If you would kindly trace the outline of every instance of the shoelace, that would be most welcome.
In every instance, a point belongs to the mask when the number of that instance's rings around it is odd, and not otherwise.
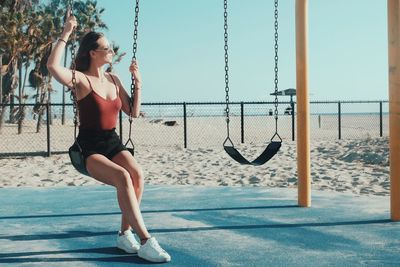
[[[133,235],[128,235],[127,238],[131,243],[136,243],[137,242],[134,237]]]
[[[126,238],[132,243],[138,243],[138,242],[135,237],[133,233],[131,234],[127,233],[129,234],[125,234]]]
[[[166,251],[160,247],[160,246],[157,240],[155,239],[150,239],[149,242],[150,240],[151,244],[156,250],[161,251],[166,253]]]

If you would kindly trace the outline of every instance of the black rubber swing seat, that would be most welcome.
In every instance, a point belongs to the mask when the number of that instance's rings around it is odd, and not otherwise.
[[[90,175],[87,170],[85,160],[82,152],[82,148],[76,140],[73,144],[69,149],[69,154],[71,162],[74,168],[80,173],[87,176],[91,176]],[[126,147],[129,152],[134,156],[134,147],[130,148]]]
[[[86,168],[85,160],[84,159],[81,148],[77,141],[75,141],[73,145],[69,148],[69,154],[71,162],[75,169],[80,173],[84,175],[90,176]]]
[[[279,150],[281,146],[282,141],[271,141],[262,153],[254,160],[250,162],[249,160],[248,160],[233,146],[224,145],[224,149],[232,159],[243,165],[248,165],[259,166],[264,164],[270,160]]]
[[[282,144],[282,140],[278,133],[278,63],[278,0],[274,1],[275,10],[274,14],[275,22],[275,31],[274,35],[275,39],[274,50],[275,67],[274,69],[275,77],[274,81],[275,89],[274,93],[275,97],[274,105],[275,107],[275,133],[271,139],[270,143],[268,145],[262,153],[255,160],[251,161],[247,160],[234,146],[229,136],[230,127],[229,125],[230,121],[229,114],[230,116],[229,87],[229,76],[228,53],[228,8],[228,0],[224,0],[224,40],[225,62],[225,94],[226,106],[225,110],[226,116],[227,133],[227,137],[223,144],[224,149],[230,157],[239,163],[244,165],[248,165],[259,166],[264,164],[270,160],[279,150]],[[274,137],[279,138],[279,141],[274,141]],[[230,145],[225,145],[229,141]],[[243,105],[242,107],[242,115],[243,113]]]
[[[128,151],[129,151],[132,156],[134,156],[135,152],[135,148],[133,142],[131,138],[131,134],[132,120],[129,120],[130,126],[129,133],[129,137],[124,146],[125,146]]]

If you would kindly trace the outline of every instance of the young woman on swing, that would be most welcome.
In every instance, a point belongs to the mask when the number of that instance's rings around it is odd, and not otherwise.
[[[64,67],[60,64],[66,44],[77,23],[76,19],[73,15],[69,14],[66,20],[62,34],[53,48],[47,66],[50,72],[57,81],[71,88],[76,87],[74,92],[76,96],[80,122],[79,133],[77,140],[82,149],[86,164],[86,168],[90,176],[99,181],[116,187],[118,201],[122,214],[121,228],[117,238],[117,247],[129,253],[138,253],[139,257],[154,262],[166,262],[171,260],[170,255],[160,247],[156,239],[150,235],[144,223],[140,209],[140,204],[143,192],[144,183],[142,170],[135,159],[122,143],[115,131],[118,114],[121,108],[128,115],[130,111],[130,98],[116,74],[104,73],[103,66],[112,62],[114,53],[107,39],[101,33],[89,32],[82,38],[75,62],[76,66],[75,77],[76,81],[74,85],[72,70]],[[135,92],[133,102],[132,117],[138,117],[140,110],[140,92],[142,88],[142,80],[136,60],[131,62],[129,69],[135,81]],[[135,235],[131,232],[131,228],[135,230]]]

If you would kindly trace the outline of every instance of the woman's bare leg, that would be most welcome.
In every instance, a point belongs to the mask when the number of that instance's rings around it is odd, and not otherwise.
[[[142,215],[140,211],[136,194],[133,185],[130,173],[121,166],[111,161],[102,155],[98,154],[95,154],[88,157],[86,163],[87,170],[92,177],[102,182],[116,187],[117,191],[118,202],[121,210],[128,222],[134,229],[140,238],[141,239],[146,239],[150,237],[150,235],[147,230],[143,221]]]
[[[112,161],[125,169],[129,172],[134,188],[138,204],[140,208],[140,205],[144,189],[144,178],[143,173],[141,168],[138,164],[133,156],[127,151],[122,151],[112,158]],[[121,231],[122,233],[127,230],[131,229],[131,226],[128,221],[124,214],[122,214],[121,223]]]

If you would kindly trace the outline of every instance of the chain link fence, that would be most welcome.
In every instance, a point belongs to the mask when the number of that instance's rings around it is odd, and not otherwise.
[[[143,103],[140,117],[133,120],[132,127],[132,139],[136,145],[152,147],[168,147],[191,148],[221,146],[227,135],[227,129],[225,109],[225,102],[202,102],[200,103]],[[27,103],[24,107],[25,113],[22,125],[19,134],[18,114],[10,113],[10,105],[3,105],[2,112],[3,120],[0,130],[0,156],[29,155],[51,155],[51,153],[65,153],[74,140],[74,129],[72,104],[63,105],[59,104],[44,105],[40,107]],[[388,101],[319,101],[310,103],[310,118],[311,140],[358,139],[388,136]],[[241,143],[261,145],[269,142],[275,131],[274,102],[232,102],[230,106],[230,138],[236,145]],[[296,102],[280,102],[278,108],[278,131],[283,140],[296,140],[296,113],[291,111],[296,109]],[[128,116],[121,113],[118,121],[117,130],[123,141],[127,140],[129,132],[129,125]]]

